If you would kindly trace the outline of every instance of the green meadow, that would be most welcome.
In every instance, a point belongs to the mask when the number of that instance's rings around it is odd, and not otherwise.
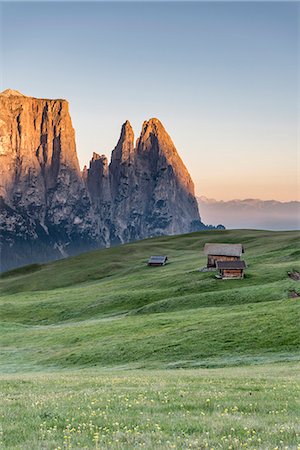
[[[247,230],[208,231],[179,236],[155,238],[118,247],[93,252],[43,265],[33,265],[2,274],[0,282],[0,333],[1,447],[7,449],[42,449],[87,448],[106,449],[213,448],[300,449],[300,297],[291,297],[291,292],[300,294],[300,283],[288,277],[290,271],[300,271],[300,232],[274,232]],[[244,280],[216,280],[213,272],[199,272],[206,262],[202,247],[207,242],[243,243],[246,250],[244,257],[248,266]],[[149,255],[166,253],[170,262],[164,267],[148,267],[146,263]]]

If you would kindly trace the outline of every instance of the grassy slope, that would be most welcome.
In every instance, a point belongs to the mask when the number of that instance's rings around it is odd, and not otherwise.
[[[45,265],[29,267],[3,275],[0,283],[1,295],[0,307],[2,352],[1,363],[4,371],[18,371],[28,369],[97,366],[148,367],[167,367],[220,366],[247,363],[299,359],[300,335],[299,330],[300,300],[287,298],[290,289],[300,290],[298,284],[287,277],[287,270],[300,269],[299,258],[300,253],[299,232],[233,231],[202,232],[183,236],[158,238],[91,253]],[[213,273],[201,273],[197,270],[206,263],[202,251],[204,243],[209,241],[242,242],[246,248],[245,258],[249,266],[245,280],[215,281]],[[150,254],[167,254],[171,263],[161,268],[148,268],[145,263]]]

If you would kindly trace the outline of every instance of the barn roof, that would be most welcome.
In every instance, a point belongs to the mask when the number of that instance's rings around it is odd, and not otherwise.
[[[245,269],[246,267],[245,261],[241,260],[238,260],[234,261],[217,261],[216,264],[217,269]]]
[[[204,247],[204,253],[207,255],[231,256],[241,256],[243,252],[244,254],[244,249],[242,244],[228,244],[210,243],[206,243]]]
[[[168,259],[167,256],[151,256],[149,259],[148,263],[153,263],[157,264],[161,263],[165,263],[167,260]]]

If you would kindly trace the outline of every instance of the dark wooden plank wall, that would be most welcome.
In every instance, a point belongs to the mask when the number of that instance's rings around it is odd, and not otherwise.
[[[240,260],[240,257],[238,256],[231,256],[213,255],[208,255],[208,261],[207,266],[210,267],[214,267],[216,266],[216,262],[217,260],[222,261],[231,261]]]

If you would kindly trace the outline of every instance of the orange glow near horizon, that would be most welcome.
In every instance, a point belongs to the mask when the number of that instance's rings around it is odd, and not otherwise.
[[[274,183],[265,181],[265,184],[259,183],[251,183],[250,180],[244,180],[243,185],[237,179],[236,184],[234,181],[226,179],[222,180],[211,180],[205,179],[198,183],[195,182],[195,190],[197,197],[202,196],[219,201],[227,201],[237,199],[250,199],[271,200],[275,200],[283,202],[296,201],[300,201],[300,188],[295,179]]]

